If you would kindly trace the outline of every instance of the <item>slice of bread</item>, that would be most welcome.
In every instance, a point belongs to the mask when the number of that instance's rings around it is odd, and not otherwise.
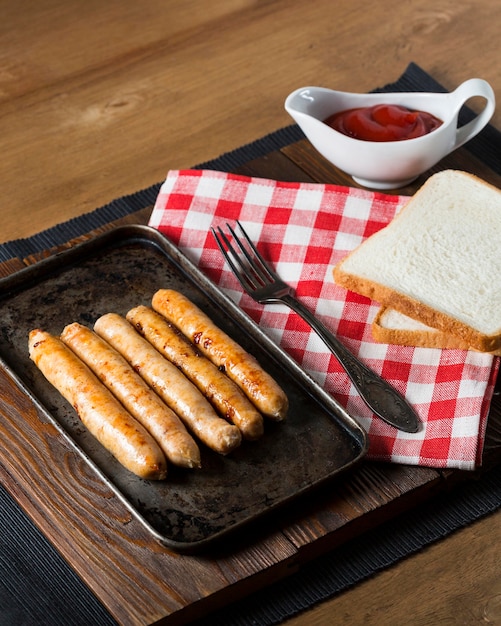
[[[464,346],[490,353],[501,348],[501,255],[498,248],[501,231],[501,191],[471,174],[453,170],[447,170],[432,176],[410,200],[395,219],[387,226],[370,237],[338,263],[334,269],[334,279],[339,285],[370,298],[409,317],[446,334],[455,336]]]
[[[372,335],[377,342],[407,346],[446,349],[458,349],[469,350],[469,346],[459,338],[426,325],[403,314],[391,308],[381,307],[378,311],[372,323]],[[501,355],[501,349],[492,353],[496,355]]]

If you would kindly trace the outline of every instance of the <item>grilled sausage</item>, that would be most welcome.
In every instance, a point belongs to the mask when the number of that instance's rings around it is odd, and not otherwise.
[[[276,381],[263,369],[255,358],[246,351],[223,331],[202,311],[198,307],[182,294],[174,290],[162,289],[155,293],[152,300],[153,309],[162,315],[179,329],[190,340],[219,368],[223,368],[226,373],[235,383],[239,385],[260,412],[269,417],[278,420],[284,419],[288,409],[288,398]]]
[[[91,371],[76,355],[57,338],[42,330],[36,329],[29,334],[29,351],[30,357],[48,380],[74,408],[83,423],[94,437],[127,469],[142,478],[152,480],[161,480],[167,477],[167,468],[165,456],[156,442],[146,429],[133,418]]]
[[[62,341],[72,349],[90,368],[126,408],[151,434],[157,441],[169,461],[176,465],[187,468],[200,467],[200,452],[197,445],[178,417],[147,385],[120,354],[89,328],[76,322],[65,327],[61,335]]]
[[[94,330],[121,354],[148,384],[183,421],[188,428],[206,445],[213,450],[224,455],[228,454],[241,443],[241,433],[237,427],[218,416],[212,406],[199,390],[178,368],[138,333],[126,319],[115,313],[108,313],[99,318],[94,325]]]
[[[164,356],[171,361],[194,383],[213,405],[220,414],[238,427],[244,438],[251,440],[259,438],[263,432],[263,417],[250,402],[237,385],[222,372],[209,360],[202,355],[181,333],[165,320],[162,316],[146,306],[138,306],[128,312],[126,317],[138,332],[143,336]]]

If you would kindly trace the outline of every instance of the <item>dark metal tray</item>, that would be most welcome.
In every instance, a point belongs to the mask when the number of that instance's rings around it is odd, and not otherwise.
[[[145,226],[125,226],[96,237],[0,280],[0,308],[2,319],[0,338],[0,363],[82,456],[161,543],[180,552],[196,552],[218,539],[309,492],[358,462],[367,453],[367,438],[364,430],[247,316],[159,232]],[[37,326],[58,336],[66,324],[77,321],[91,327],[99,316],[110,311],[124,314],[132,307],[141,304],[150,305],[152,295],[158,288],[176,288],[194,301],[222,328],[256,357],[284,388],[289,396],[290,410],[287,420],[278,424],[267,421],[263,438],[257,442],[245,442],[231,455],[224,458],[201,446],[203,468],[197,471],[172,468],[166,481],[145,481],[125,470],[84,428],[72,408],[44,378],[28,357],[28,332]]]

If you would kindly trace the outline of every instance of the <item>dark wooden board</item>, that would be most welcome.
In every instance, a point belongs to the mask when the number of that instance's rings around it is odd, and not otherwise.
[[[365,462],[332,485],[308,498],[299,513],[290,509],[259,524],[243,538],[230,541],[216,552],[202,556],[180,556],[159,545],[131,515],[115,495],[89,471],[88,467],[10,378],[3,373],[0,377],[0,473],[2,482],[15,499],[121,624],[181,624],[285,576],[327,549],[341,544],[406,510],[415,507],[455,482],[471,478],[473,474],[457,471],[438,472],[432,469]],[[303,141],[245,165],[239,173],[280,179],[352,184],[344,175],[326,163]],[[484,465],[488,467],[499,460],[501,437],[501,400],[496,394],[491,407]],[[466,150],[460,149],[441,163],[440,168],[453,167],[471,171],[501,187],[500,178],[472,157]],[[36,262],[39,257],[9,261],[0,267],[0,275],[6,275],[22,266]],[[120,223],[147,223],[151,211],[149,207],[125,219]],[[411,194],[421,183],[420,179],[414,185],[398,192]],[[54,252],[46,251],[40,258]]]

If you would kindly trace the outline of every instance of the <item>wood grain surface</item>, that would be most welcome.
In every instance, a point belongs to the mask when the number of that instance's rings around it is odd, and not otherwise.
[[[25,236],[162,180],[168,169],[196,165],[292,122],[282,107],[287,94],[300,85],[313,84],[363,92],[396,80],[410,61],[415,61],[450,90],[471,76],[480,76],[491,82],[499,100],[501,96],[501,70],[498,60],[497,29],[501,15],[501,5],[490,0],[471,0],[459,3],[454,0],[406,2],[387,0],[383,3],[316,0],[311,2],[243,0],[169,0],[150,0],[146,3],[89,0],[84,6],[75,0],[1,1],[0,48],[0,170],[3,196],[2,240]],[[492,122],[500,128],[501,116],[497,111]]]
[[[0,0],[0,176],[3,191],[1,241],[24,237],[162,180],[169,169],[194,166],[291,123],[282,106],[287,93],[302,85],[315,84],[350,91],[367,91],[395,80],[413,60],[449,89],[476,75],[489,81],[501,101],[501,69],[498,46],[501,5],[491,0],[422,0],[406,3],[388,0],[383,3],[316,0],[310,2],[249,0],[98,1],[48,0],[41,2]],[[88,468],[5,375],[0,384],[0,438],[7,444],[0,461],[0,480],[121,624],[183,623],[287,574],[318,554],[411,507],[460,477],[423,468],[363,466],[352,479],[343,483],[334,495],[319,494],[303,512],[258,529],[249,541],[232,544],[215,557],[179,557],[159,547],[113,495],[97,481]],[[496,513],[432,546],[288,623],[293,624],[456,624],[501,623],[499,526],[501,513]],[[269,158],[246,165],[241,171],[283,178],[348,181],[323,163],[304,141]],[[499,185],[499,178],[468,159],[468,166]],[[460,168],[469,157],[459,150],[449,161]],[[23,265],[15,259],[0,268],[2,276]],[[147,222],[148,210],[130,219]],[[491,122],[501,129],[499,109]]]

